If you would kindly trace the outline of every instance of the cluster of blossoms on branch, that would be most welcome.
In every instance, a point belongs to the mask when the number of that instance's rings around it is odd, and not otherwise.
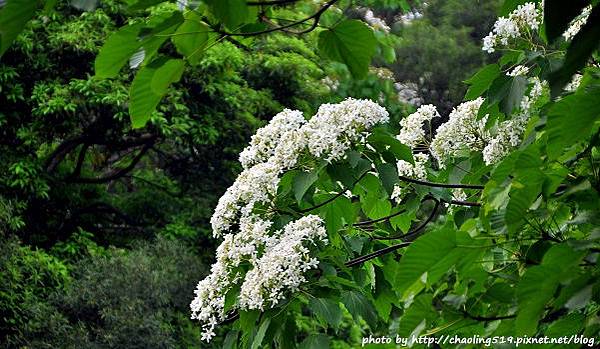
[[[542,22],[543,14],[540,8],[537,8],[535,3],[529,2],[519,6],[506,17],[500,17],[495,23],[492,31],[484,38],[483,50],[491,53],[495,51],[496,47],[500,46],[508,46],[510,42],[518,38],[523,38],[530,35],[532,30],[537,30]]]
[[[543,14],[544,2],[537,4],[532,2],[528,2],[520,5],[506,17],[502,17],[498,18],[494,25],[492,30],[483,40],[483,50],[492,53],[498,48],[508,46],[520,39],[532,42],[533,38],[533,33],[539,29],[543,19]],[[592,6],[590,5],[583,9],[582,13],[573,20],[562,36],[567,41],[571,40],[581,29],[586,23],[591,12]]]
[[[481,152],[484,162],[488,165],[496,164],[522,143],[523,135],[529,122],[532,108],[538,99],[543,95],[544,85],[536,76],[528,79],[529,93],[523,97],[516,113],[506,120],[488,125],[488,114],[480,115],[480,109],[484,101],[481,97],[471,101],[466,101],[454,108],[448,117],[448,121],[439,126],[433,136],[431,120],[441,117],[434,105],[422,105],[417,111],[400,121],[401,130],[396,137],[399,141],[415,150],[414,159],[414,164],[400,159],[397,163],[398,175],[423,180],[427,178],[427,164],[433,160],[443,169],[450,160],[474,152]],[[525,66],[517,66],[506,75],[514,77],[526,75],[530,70]],[[392,194],[393,199],[398,200],[402,197],[404,192],[400,185],[396,185]],[[458,191],[454,196],[457,201],[465,194]],[[431,131],[427,135],[426,130]]]
[[[211,220],[214,236],[224,240],[217,250],[216,262],[212,265],[210,274],[198,284],[191,306],[192,318],[201,321],[203,330],[202,339],[208,341],[215,335],[214,328],[226,318],[228,309],[264,309],[278,304],[285,296],[286,292],[295,291],[306,280],[304,274],[309,270],[317,267],[318,262],[311,254],[310,247],[322,243],[327,243],[326,232],[322,219],[315,215],[309,215],[287,224],[281,229],[273,229],[274,198],[282,175],[290,169],[311,166],[317,159],[332,162],[343,158],[352,144],[365,138],[372,126],[389,121],[388,112],[382,107],[372,101],[349,98],[339,104],[323,104],[312,118],[306,122],[301,112],[286,109],[274,117],[269,124],[257,131],[250,141],[250,145],[241,152],[240,161],[244,169],[235,181],[220,199]],[[226,295],[238,285],[240,290],[233,308],[226,309]]]
[[[588,5],[588,6],[584,8],[581,14],[577,17],[570,23],[568,28],[562,35],[566,41],[570,41],[581,29],[587,22],[589,16],[590,16],[592,9],[592,5]]]

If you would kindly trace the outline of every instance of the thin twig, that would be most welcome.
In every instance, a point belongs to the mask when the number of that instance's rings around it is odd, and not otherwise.
[[[405,234],[396,235],[392,236],[384,237],[375,237],[372,239],[381,240],[390,240],[403,239],[414,236],[423,230],[426,226],[426,225],[432,221],[436,214],[440,204],[440,201],[432,197],[425,199],[430,199],[435,200],[435,205],[427,219],[424,221],[417,227],[413,230]]]
[[[312,207],[296,211],[299,213],[306,213],[314,210],[328,204],[329,203],[335,200],[346,192],[343,190],[338,193],[329,199]],[[360,177],[353,182],[352,186],[356,185],[368,172],[369,171],[365,171]],[[348,188],[351,189],[353,188]]]
[[[351,267],[362,264],[367,261],[378,257],[394,251],[403,247],[407,246],[412,242],[403,242],[401,243],[384,248],[363,256],[361,256],[346,262],[345,264],[347,267]]]
[[[401,180],[412,183],[432,187],[450,188],[469,189],[476,189],[480,190],[485,188],[483,185],[465,184],[453,184],[439,183],[420,180],[414,179],[408,177],[402,176],[398,176]]]

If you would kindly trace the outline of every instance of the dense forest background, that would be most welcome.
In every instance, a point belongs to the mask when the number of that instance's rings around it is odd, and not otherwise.
[[[397,121],[421,103],[432,103],[447,111],[460,101],[466,89],[462,82],[487,61],[479,45],[496,17],[497,1],[437,0],[415,8],[408,14],[392,2],[374,2],[372,8],[349,9],[349,15],[359,17],[369,9],[391,28],[397,60],[390,64],[380,55],[366,80],[354,81],[344,66],[322,60],[316,52],[316,38],[309,36],[270,35],[250,47],[238,42],[229,42],[208,50],[197,67],[188,69],[159,107],[159,115],[143,130],[131,130],[127,114],[127,92],[131,78],[127,73],[111,81],[94,79],[93,61],[104,41],[125,20],[123,6],[117,1],[103,0],[95,10],[84,12],[61,0],[56,8],[35,18],[0,61],[0,228],[2,236],[0,251],[0,330],[6,347],[151,348],[198,347],[200,328],[189,319],[189,305],[195,283],[205,274],[215,248],[208,222],[217,199],[241,170],[236,158],[256,129],[285,107],[311,112],[323,102],[334,102],[349,96],[381,100]]]

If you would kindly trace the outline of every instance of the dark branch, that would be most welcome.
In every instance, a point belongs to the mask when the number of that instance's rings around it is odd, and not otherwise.
[[[106,176],[97,178],[91,178],[81,177],[67,178],[68,182],[78,183],[97,184],[106,183],[122,177],[124,176],[134,168],[151,147],[151,144],[145,144],[135,157],[131,161],[127,166],[112,173]]]
[[[347,267],[351,267],[362,264],[367,261],[378,257],[394,251],[403,247],[407,246],[412,242],[403,242],[401,243],[384,248],[363,256],[361,256],[346,262],[345,264]]]
[[[354,223],[353,226],[359,226],[357,227],[371,225],[376,223],[388,220],[394,217],[406,212],[406,210],[404,209],[397,212],[381,218]]]
[[[53,172],[56,168],[65,157],[69,153],[85,142],[86,138],[85,136],[79,136],[64,141],[51,153],[46,161],[45,166],[47,172]]]
[[[246,4],[249,6],[262,6],[281,5],[290,4],[298,1],[300,0],[267,0],[265,1],[248,1]]]
[[[339,197],[344,194],[344,190],[341,191],[329,199],[323,202],[309,208],[296,211],[299,213],[306,213],[312,211],[321,207],[335,200]],[[352,186],[356,185],[368,172],[369,171],[365,171],[359,178],[354,181]],[[353,188],[348,188],[351,189]]]
[[[412,183],[432,187],[450,188],[471,189],[476,189],[480,190],[485,188],[481,185],[463,184],[455,184],[437,183],[414,179],[408,177],[402,176],[398,176],[401,180]]]
[[[393,236],[383,237],[374,237],[374,239],[381,240],[388,240],[405,239],[413,236],[419,233],[432,221],[436,214],[440,204],[440,201],[432,197],[429,197],[424,200],[435,200],[435,205],[427,219],[424,221],[417,227],[413,230],[407,233]]]
[[[481,206],[481,203],[475,202],[465,201],[455,200],[452,200],[443,202],[454,205],[467,206],[473,207],[477,207]]]
[[[80,149],[76,165],[73,171],[69,177],[74,178],[80,176],[82,167],[84,162],[86,153],[89,148],[91,145],[87,143],[84,143]]]
[[[471,314],[464,310],[463,309],[462,313],[465,317],[478,321],[484,321],[484,322],[500,320],[516,318],[516,314],[513,315],[495,316],[488,317],[484,316],[480,316]]]
[[[331,0],[326,3],[316,12],[312,15],[300,20],[292,22],[288,24],[283,25],[270,28],[265,30],[252,32],[242,33],[232,33],[213,28],[218,33],[225,36],[241,36],[245,37],[256,36],[273,32],[280,31],[305,23],[309,21],[313,20],[312,26],[307,29],[302,31],[295,32],[293,33],[299,34],[303,34],[313,30],[317,27],[321,17],[325,11],[335,4],[339,0]]]

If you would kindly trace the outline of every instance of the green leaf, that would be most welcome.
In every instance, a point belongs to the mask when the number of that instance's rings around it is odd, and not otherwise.
[[[262,323],[257,332],[252,343],[251,349],[256,349],[260,348],[266,332],[270,324],[271,320],[271,318],[266,318]]]
[[[466,93],[465,98],[467,100],[471,100],[475,99],[481,95],[489,88],[493,81],[497,78],[501,71],[498,64],[491,64],[484,67],[480,70],[473,76],[464,82],[470,85]]]
[[[239,333],[240,332],[236,330],[232,330],[228,332],[223,344],[223,349],[233,349],[237,347],[237,342]]]
[[[180,11],[175,10],[170,12],[163,13],[150,17],[145,27],[139,32],[139,38],[141,41],[144,52],[144,61],[150,63],[163,43],[168,39],[170,34],[174,33],[177,28],[183,23],[184,19]]]
[[[170,84],[179,80],[183,69],[183,60],[169,59],[162,57],[141,69],[135,77],[130,90],[130,99],[129,112],[133,127],[138,128],[143,127],[149,120]]]
[[[403,160],[408,162],[414,165],[414,160],[411,148],[407,146],[402,143],[397,139],[389,134],[390,133],[385,132],[380,129],[375,129],[372,133],[368,138],[369,143],[373,145],[378,151],[383,152],[389,149],[394,155],[398,160]]]
[[[302,200],[302,199],[310,187],[315,183],[318,178],[319,169],[308,172],[300,172],[294,177],[293,186],[294,194],[297,201],[299,204]]]
[[[167,0],[128,0],[128,9],[132,11],[142,10],[147,8],[151,6],[153,6],[166,1]]]
[[[587,138],[592,130],[594,125],[600,118],[600,89],[590,89],[590,90],[567,96],[552,106],[548,113],[547,130],[548,134],[547,151],[550,158],[554,159],[561,155],[564,149],[571,146],[579,141]]]
[[[527,81],[526,77],[522,76],[511,77],[503,75],[495,79],[488,90],[489,104],[499,103],[501,111],[507,115],[510,115],[515,107],[517,107],[520,103],[527,87]]]
[[[250,12],[246,3],[246,0],[207,0],[206,3],[207,3],[212,14],[222,23],[231,30],[236,30],[241,24],[245,23],[248,18]]]
[[[398,175],[396,167],[397,166],[387,163],[376,165],[379,177],[385,189],[390,196],[393,191],[395,185],[398,181]]]
[[[143,22],[122,27],[108,38],[102,47],[95,61],[95,76],[99,78],[112,78],[116,77],[123,66],[127,63],[129,59],[142,45],[138,38],[139,33],[144,26]]]
[[[600,40],[600,6],[595,6],[592,11],[586,23],[575,36],[569,46],[561,68],[557,71],[551,74],[549,80],[551,88],[551,93],[554,98],[561,93],[562,89],[571,79],[575,73],[585,66],[588,59],[598,47]]]
[[[227,312],[234,306],[240,293],[240,290],[241,286],[239,285],[235,285],[227,292],[225,296],[224,311]]]
[[[578,334],[583,328],[585,321],[585,315],[578,313],[572,313],[565,316],[551,324],[547,329],[544,334],[547,336],[556,338],[564,336],[568,336]]]
[[[0,8],[0,57],[4,54],[16,37],[22,32],[29,21],[34,15],[36,11],[40,6],[40,2],[36,0],[8,0],[2,8]]]
[[[323,334],[312,334],[306,338],[300,345],[299,349],[328,349],[329,347],[329,343],[330,341],[328,336]]]
[[[201,17],[194,11],[191,11],[186,14],[185,22],[177,29],[172,38],[172,41],[179,53],[186,57],[189,63],[193,65],[199,62],[203,52],[209,41],[209,34],[210,28],[203,22]]]
[[[341,323],[343,314],[340,308],[338,303],[332,300],[325,298],[312,298],[309,303],[309,307],[317,317],[326,323],[337,329]]]
[[[392,305],[396,302],[397,298],[393,291],[391,289],[387,282],[384,280],[382,275],[380,280],[378,275],[376,286],[376,292],[374,302],[375,307],[379,315],[386,323],[389,319],[392,308]]]
[[[183,73],[185,66],[184,61],[179,59],[170,59],[157,69],[156,72],[152,78],[151,84],[152,90],[155,94],[162,96],[167,93],[169,85],[172,83],[179,81]]]
[[[477,247],[476,242],[469,237],[467,233],[446,228],[426,233],[411,244],[406,250],[400,261],[393,287],[402,300],[410,299],[420,292],[426,284],[432,284],[436,282],[454,266],[459,260],[464,261],[473,260],[483,252]]]
[[[240,329],[245,332],[251,332],[255,327],[256,321],[261,313],[257,310],[251,310],[249,311],[239,311],[240,316],[238,321]]]
[[[540,170],[541,164],[539,151],[535,147],[531,146],[520,153],[515,162],[515,170],[514,177],[509,194],[509,201],[506,208],[505,219],[510,232],[516,232],[523,222],[526,213],[530,207],[540,194],[544,180],[544,173]]]
[[[544,20],[546,36],[551,43],[563,34],[567,29],[571,21],[580,14],[584,7],[585,7],[589,4],[589,0],[572,0],[568,1],[560,0],[546,0],[544,7]]]
[[[360,316],[362,318],[372,327],[376,326],[377,320],[377,315],[375,310],[370,302],[361,293],[354,291],[344,291],[342,294],[342,302],[350,313],[355,319]]]
[[[500,15],[502,16],[506,16],[520,5],[529,1],[531,0],[505,0],[500,10]]]
[[[528,84],[527,78],[524,76],[515,76],[511,80],[510,88],[505,98],[501,101],[500,106],[500,110],[507,115],[510,115],[515,108],[519,106],[523,97]]]
[[[527,269],[520,281],[517,289],[518,307],[518,313],[515,323],[515,327],[517,335],[532,335],[536,333],[537,329],[537,325],[542,316],[546,304],[552,299],[561,280],[568,274],[572,273],[572,268],[578,267],[579,262],[583,256],[583,253],[574,251],[567,244],[560,244],[554,246],[545,254],[541,264]]]
[[[364,23],[358,20],[344,20],[334,27],[320,33],[318,45],[320,51],[326,58],[346,64],[352,75],[356,78],[361,79],[367,77],[368,69],[372,56],[375,54],[377,42],[372,30]]]
[[[423,294],[415,298],[408,309],[406,309],[400,320],[398,331],[399,336],[409,337],[422,322],[422,321],[431,322],[438,317],[432,306],[433,300],[433,296],[430,294]],[[418,336],[418,333],[413,333]]]

